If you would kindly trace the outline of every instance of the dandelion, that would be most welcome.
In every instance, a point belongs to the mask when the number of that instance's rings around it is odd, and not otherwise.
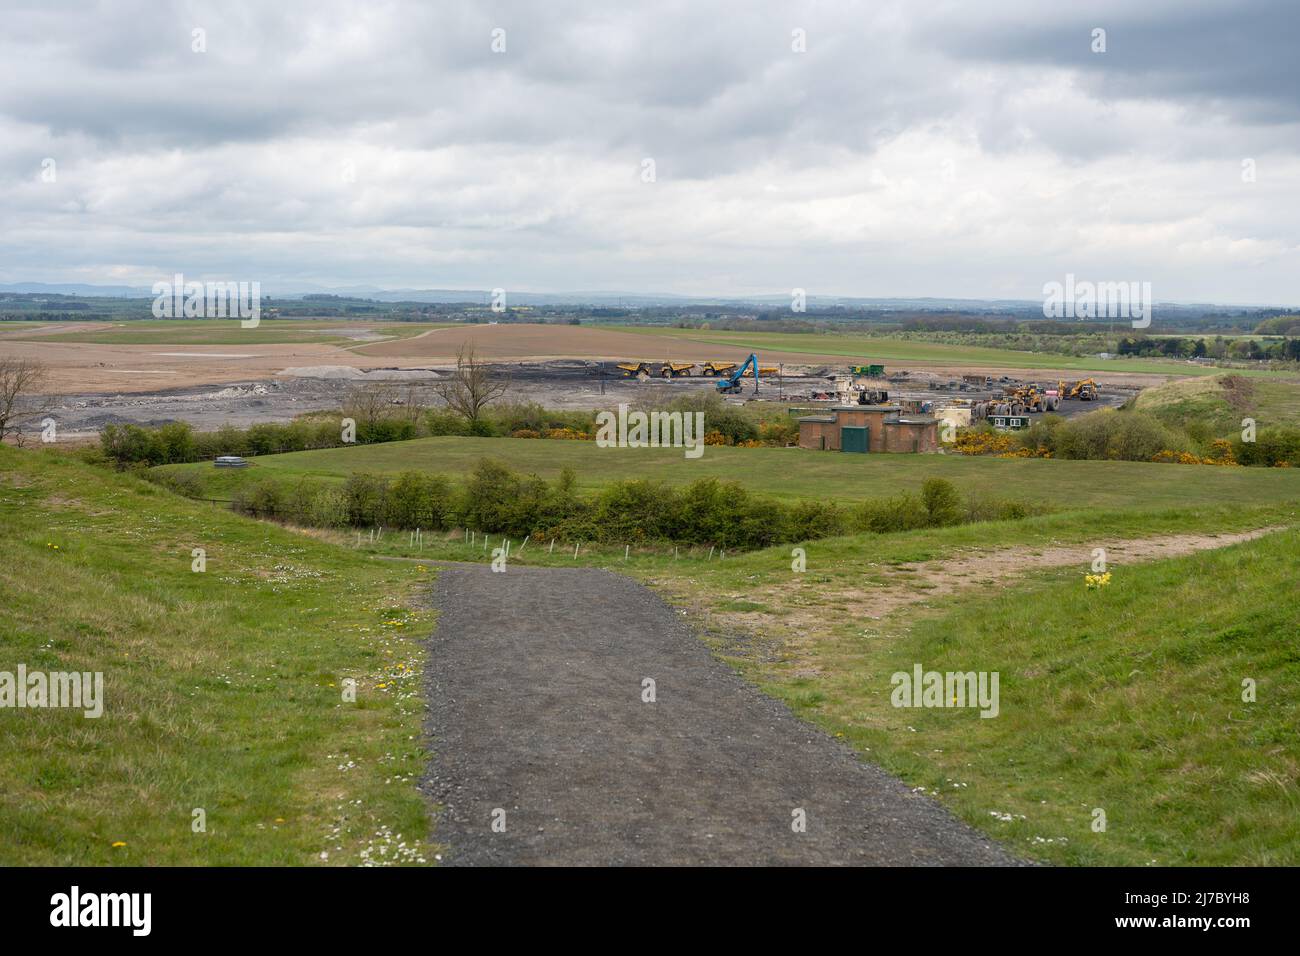
[[[122,841],[118,841],[111,844],[112,848],[119,848],[126,847],[127,843]]]
[[[1102,574],[1089,574],[1085,575],[1085,583],[1088,590],[1097,590],[1109,584],[1111,579],[1111,572],[1108,571]]]

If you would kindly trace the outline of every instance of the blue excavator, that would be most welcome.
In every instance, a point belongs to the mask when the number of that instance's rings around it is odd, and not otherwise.
[[[745,362],[726,376],[718,380],[715,384],[716,389],[719,394],[739,394],[742,388],[742,379],[747,369],[752,369],[754,379],[755,393],[757,393],[759,385],[759,369],[757,355],[752,352]]]

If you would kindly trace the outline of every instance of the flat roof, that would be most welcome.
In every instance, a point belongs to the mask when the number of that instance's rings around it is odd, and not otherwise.
[[[834,423],[836,419],[832,416],[806,416],[797,418],[798,422]]]

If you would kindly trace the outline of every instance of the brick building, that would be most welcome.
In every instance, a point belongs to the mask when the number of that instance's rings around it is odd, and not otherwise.
[[[938,424],[935,418],[927,416],[904,415],[900,406],[864,406],[853,405],[829,408],[826,413],[799,418],[799,447],[817,450],[832,450],[858,452],[914,453],[932,452],[938,450]]]

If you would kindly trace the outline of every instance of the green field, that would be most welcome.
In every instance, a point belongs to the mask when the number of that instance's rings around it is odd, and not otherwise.
[[[1171,359],[1101,359],[1052,353],[1036,353],[977,346],[956,345],[842,333],[734,332],[612,325],[605,328],[645,335],[677,338],[757,352],[761,361],[766,351],[844,356],[862,362],[894,362],[973,367],[1074,370],[1102,373],[1132,372],[1194,377],[1216,374],[1222,370]],[[1278,374],[1267,370],[1243,370],[1239,374],[1265,377]]]
[[[1195,380],[1175,381],[1142,391],[1135,406],[1181,428],[1200,422],[1215,436],[1228,437],[1241,433],[1243,418],[1252,417],[1260,428],[1279,426],[1300,427],[1300,379],[1240,379],[1235,372]]]
[[[347,336],[331,333],[333,329],[365,327],[389,339],[410,337],[446,325],[435,323],[398,322],[377,323],[372,320],[351,321],[340,319],[318,320],[264,319],[254,328],[242,328],[238,319],[164,319],[160,320],[138,320],[116,323],[87,323],[87,328],[41,335],[14,335],[18,340],[117,345],[239,345],[315,343],[322,344],[365,344]]]
[[[173,495],[153,485],[46,454],[0,449],[0,671],[96,671],[104,673],[104,715],[89,720],[78,710],[0,708],[0,865],[273,865],[431,860],[426,803],[415,788],[427,760],[421,729],[423,646],[433,616],[410,605],[430,583],[430,573],[415,564],[384,562]],[[343,679],[357,680],[356,703],[342,703]],[[193,548],[206,549],[206,571],[193,571]],[[205,813],[206,832],[194,831],[195,808]]]
[[[927,477],[949,478],[961,491],[1055,507],[1154,508],[1197,504],[1243,504],[1300,499],[1300,470],[1228,468],[1132,462],[986,458],[951,455],[855,455],[790,448],[707,447],[701,459],[689,460],[677,449],[600,448],[594,442],[526,439],[438,437],[410,441],[309,451],[254,458],[252,467],[240,470],[215,469],[210,462],[162,466],[161,471],[196,474],[203,480],[206,497],[228,499],[236,488],[264,477],[290,479],[304,477],[342,481],[352,471],[392,473],[409,469],[463,476],[482,457],[498,458],[523,472],[554,479],[565,466],[576,470],[579,489],[591,490],[622,478],[644,478],[682,484],[706,477],[733,479],[755,491],[784,498],[854,501],[884,497],[918,489]]]

